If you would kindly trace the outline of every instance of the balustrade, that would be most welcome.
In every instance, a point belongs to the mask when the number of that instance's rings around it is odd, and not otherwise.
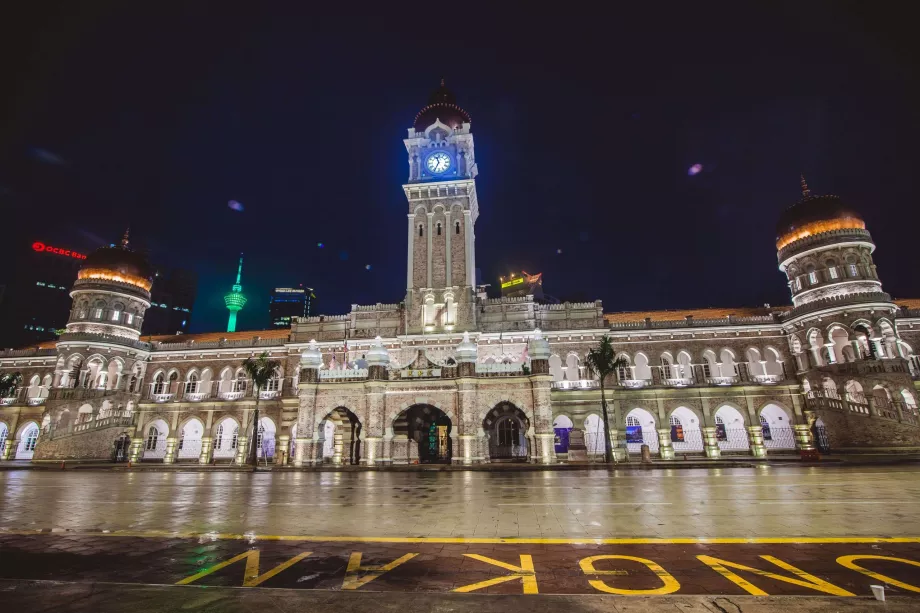
[[[553,381],[551,385],[552,389],[560,390],[591,389],[598,389],[600,385],[599,381],[595,380],[581,379],[583,380],[569,380]]]
[[[619,384],[623,387],[629,389],[638,389],[650,386],[652,382],[650,379],[620,379]]]

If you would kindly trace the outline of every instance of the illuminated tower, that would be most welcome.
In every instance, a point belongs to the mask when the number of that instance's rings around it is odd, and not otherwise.
[[[445,86],[443,80],[417,115],[404,143],[408,154],[409,178],[403,188],[408,201],[407,320],[409,333],[462,331],[476,329],[474,227],[478,214],[478,206],[475,179],[477,172],[470,115],[456,103],[454,95]]]
[[[97,335],[129,341],[138,341],[145,312],[150,306],[153,272],[145,256],[132,250],[129,245],[129,234],[127,230],[119,244],[98,249],[88,256],[79,271],[71,293],[73,306],[66,328],[66,335]]]
[[[239,262],[238,271],[235,284],[232,287],[231,292],[224,296],[225,305],[229,312],[229,316],[227,328],[227,332],[235,332],[236,328],[237,313],[245,306],[247,299],[242,292],[241,279],[241,275],[243,262],[242,253]]]

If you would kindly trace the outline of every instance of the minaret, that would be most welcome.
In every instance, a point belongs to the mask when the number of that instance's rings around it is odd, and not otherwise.
[[[236,327],[237,313],[245,306],[247,299],[242,292],[241,277],[243,258],[241,253],[235,285],[232,286],[231,292],[224,296],[225,305],[229,312],[229,316],[227,328],[227,332],[236,332]]]

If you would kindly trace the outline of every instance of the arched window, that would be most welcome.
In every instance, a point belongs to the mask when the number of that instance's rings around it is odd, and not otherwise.
[[[163,373],[160,373],[156,376],[153,388],[153,394],[161,394],[165,392],[166,386],[166,381]]]
[[[423,237],[423,225],[421,224],[419,224],[418,229],[418,235],[419,237]]]
[[[438,237],[439,236],[441,236],[442,232],[442,226],[440,222],[438,222],[436,228]]]
[[[458,235],[460,234],[460,223],[461,222],[457,221],[455,223],[455,234]]]
[[[37,440],[39,433],[39,429],[35,424],[31,424],[25,434],[24,447],[24,451],[29,452],[33,452],[36,446]]]
[[[809,283],[813,285],[818,283],[817,273],[814,266],[810,264],[806,267],[806,271],[808,276]]]
[[[111,320],[117,322],[121,320],[122,314],[124,310],[124,306],[121,304],[115,304],[113,308],[112,313]]]
[[[197,393],[198,381],[199,381],[197,373],[192,373],[188,378],[185,388],[185,394],[193,393]]]
[[[838,277],[837,265],[836,260],[832,259],[826,260],[825,264],[827,268],[830,279],[837,279]]]
[[[152,450],[156,448],[158,437],[159,439],[159,432],[156,426],[151,426],[148,431],[145,449],[148,450]]]
[[[105,306],[105,304],[103,301],[97,301],[94,306],[93,313],[93,317],[96,319],[102,319]]]

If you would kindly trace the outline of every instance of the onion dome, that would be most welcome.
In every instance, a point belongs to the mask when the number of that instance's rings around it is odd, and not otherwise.
[[[100,248],[90,254],[84,261],[78,274],[78,279],[89,279],[107,281],[114,281],[131,284],[149,292],[152,286],[153,278],[153,270],[145,256],[130,249],[128,239],[129,231],[126,231],[120,244]]]
[[[844,229],[865,229],[865,224],[860,214],[850,207],[844,204],[837,195],[820,195],[812,196],[803,176],[802,187],[803,198],[788,208],[780,215],[776,231],[777,241],[776,245],[778,250],[802,238],[830,231]]]
[[[437,120],[453,129],[459,128],[464,122],[470,123],[471,119],[468,113],[456,104],[456,99],[453,93],[447,89],[442,78],[439,88],[433,92],[429,99],[428,104],[419,111],[414,120],[414,127],[417,132],[422,132]]]
[[[475,362],[477,358],[478,349],[477,344],[472,342],[469,336],[469,332],[464,331],[462,342],[456,347],[456,358],[458,363],[471,362]]]
[[[364,356],[368,366],[388,366],[390,362],[390,357],[388,352],[384,346],[381,337],[377,335],[370,349]]]
[[[320,369],[323,365],[323,358],[315,340],[311,340],[308,345],[307,349],[302,353],[301,360],[301,367],[303,368]]]

